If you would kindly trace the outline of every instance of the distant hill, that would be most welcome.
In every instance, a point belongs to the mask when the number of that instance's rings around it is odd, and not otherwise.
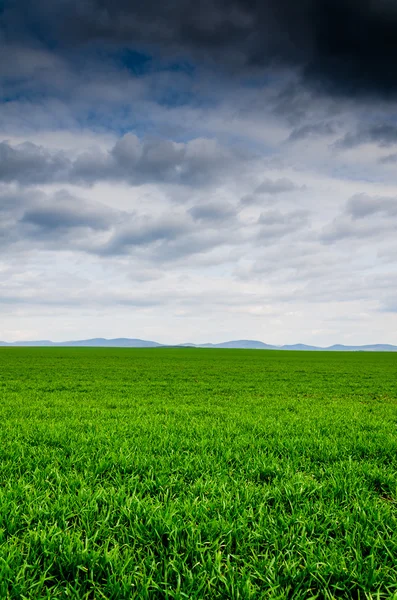
[[[260,341],[250,340],[239,340],[233,341],[220,343],[216,344],[209,344],[195,345],[199,347],[216,348],[223,348],[246,349],[275,349],[275,346],[268,345]]]
[[[84,346],[107,347],[134,347],[138,348],[153,347],[158,347],[162,345],[158,343],[153,341],[148,341],[139,339],[121,338],[110,339],[100,338],[93,338],[93,339],[73,341],[74,342],[63,342],[56,345],[63,346]]]
[[[321,350],[323,349],[318,347],[302,344],[296,344],[294,345],[285,345],[281,347],[280,348],[280,349],[285,350],[291,350],[310,351],[316,351]]]
[[[380,344],[357,346],[347,346],[337,344],[339,345],[334,345],[323,349],[329,351],[365,351],[369,352],[374,351],[389,352],[393,352],[397,351],[397,347],[392,345],[384,344]]]
[[[174,345],[168,345],[146,340],[130,338],[117,338],[113,339],[97,338],[69,341],[61,342],[53,342],[48,340],[9,342],[0,341],[0,346],[15,347],[27,346],[52,347],[108,347],[131,348],[146,348],[165,347],[208,348],[267,350],[322,351],[391,352],[397,352],[397,346],[386,344],[377,344],[358,346],[348,346],[336,344],[326,348],[302,344],[288,345],[279,346],[269,345],[257,340],[237,340],[215,344],[211,343],[201,344],[194,344],[190,343]]]
[[[66,347],[131,347],[140,348],[159,347],[162,345],[156,342],[138,339],[122,338],[111,339],[99,338],[93,338],[91,339],[60,342],[42,341],[25,341],[9,343],[0,341],[0,346],[43,346]]]

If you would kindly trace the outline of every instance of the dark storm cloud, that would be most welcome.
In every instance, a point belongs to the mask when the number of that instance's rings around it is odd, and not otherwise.
[[[395,67],[397,55],[397,4],[392,0],[249,0],[174,0],[170,2],[123,0],[67,0],[58,3],[51,0],[21,0],[17,3],[5,0],[0,22],[7,41],[43,42],[53,48],[67,47],[72,48],[87,42],[106,42],[118,47],[143,45],[152,54],[178,51],[180,56],[192,56],[195,60],[208,59],[238,71],[278,65],[301,70],[306,81],[327,92],[354,95],[358,94],[383,95],[394,94],[397,90]]]

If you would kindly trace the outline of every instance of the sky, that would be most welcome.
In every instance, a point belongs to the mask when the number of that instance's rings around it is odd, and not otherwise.
[[[0,340],[9,341],[49,339],[59,341],[97,337],[134,337],[166,343],[199,343],[254,338],[270,344],[304,343],[318,345],[384,343],[397,344],[397,0],[174,0],[164,3],[152,0],[0,0]]]

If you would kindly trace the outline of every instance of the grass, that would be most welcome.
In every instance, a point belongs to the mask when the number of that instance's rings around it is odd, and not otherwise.
[[[0,351],[0,599],[285,599],[397,599],[397,354],[347,353],[319,353],[186,349],[148,349],[14,348]]]

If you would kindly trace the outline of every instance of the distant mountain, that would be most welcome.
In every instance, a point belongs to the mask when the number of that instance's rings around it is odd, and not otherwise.
[[[196,345],[197,347],[218,348],[223,348],[246,349],[275,349],[275,346],[268,345],[262,342],[253,340],[236,340],[238,341],[233,341],[215,344],[208,344]]]
[[[397,352],[397,347],[392,345],[386,344],[380,344],[357,346],[349,346],[341,345],[337,344],[323,349],[329,351],[364,351],[369,352],[373,351],[378,352]]]
[[[274,350],[315,351],[330,351],[393,352],[397,352],[397,346],[386,344],[378,344],[358,346],[348,346],[336,344],[325,348],[301,344],[277,346],[269,345],[257,340],[237,340],[215,344],[211,343],[203,344],[194,344],[190,343],[175,345],[167,345],[145,340],[126,338],[107,339],[103,338],[92,338],[94,339],[79,340],[60,342],[54,342],[47,340],[32,341],[8,342],[0,341],[0,346],[15,347],[25,346],[56,347],[107,347],[130,348],[148,348],[163,347],[231,349]]]
[[[0,341],[0,346],[41,346],[39,347],[48,346],[52,346],[57,345],[53,342],[48,340],[39,340],[37,341],[26,341],[12,342],[8,342]]]
[[[280,347],[279,349],[286,350],[291,350],[310,351],[316,351],[321,350],[323,349],[315,346],[311,346],[303,344],[296,344],[294,345],[285,345]]]
[[[154,347],[158,347],[162,345],[158,343],[153,341],[148,341],[139,339],[121,338],[112,339],[98,338],[93,338],[93,339],[73,341],[71,342],[62,342],[55,345],[62,346],[84,346],[107,347],[133,347],[137,348]]]
[[[92,338],[94,339],[68,341],[64,342],[38,341],[26,341],[9,343],[0,341],[0,346],[42,346],[65,347],[131,347],[140,348],[159,347],[162,345],[156,342],[138,339],[122,338],[111,339],[99,338]]]

